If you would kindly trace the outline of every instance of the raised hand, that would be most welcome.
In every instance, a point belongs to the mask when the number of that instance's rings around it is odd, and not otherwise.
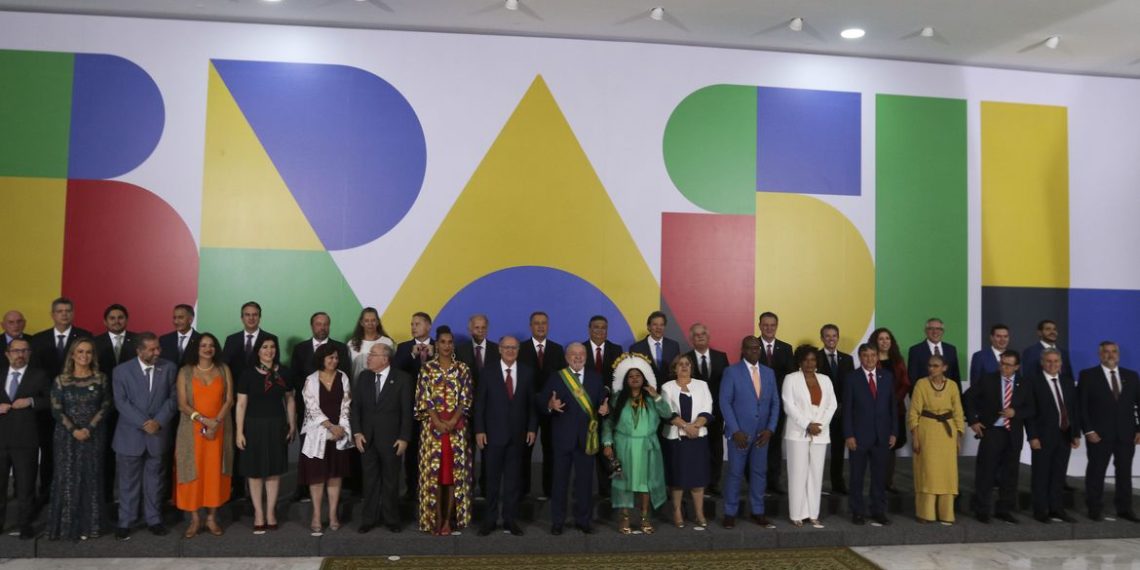
[[[556,392],[552,390],[551,396],[548,402],[548,409],[561,413],[564,411],[565,405],[557,396]]]

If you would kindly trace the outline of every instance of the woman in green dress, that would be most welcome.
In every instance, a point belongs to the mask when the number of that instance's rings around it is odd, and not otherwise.
[[[611,504],[620,510],[619,533],[631,534],[629,510],[634,507],[635,497],[639,500],[641,514],[640,529],[646,534],[652,534],[655,530],[652,524],[650,504],[655,509],[666,501],[663,457],[657,433],[662,419],[670,419],[675,416],[669,404],[656,390],[656,379],[649,361],[641,355],[630,353],[621,355],[615,363],[613,378],[612,412],[603,427],[603,454],[610,461],[616,456],[621,465],[621,474],[612,480]]]

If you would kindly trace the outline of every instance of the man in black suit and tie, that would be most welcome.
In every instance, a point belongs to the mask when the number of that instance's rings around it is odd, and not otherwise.
[[[291,351],[290,369],[294,374],[293,380],[295,393],[300,395],[307,377],[317,370],[317,364],[313,359],[316,349],[326,343],[334,345],[338,359],[338,368],[351,378],[351,363],[347,345],[330,338],[331,318],[326,312],[317,312],[310,317],[311,338],[298,342]],[[362,482],[359,473],[359,457],[352,454],[351,459],[354,477],[347,478],[345,485],[355,493],[359,494]],[[302,425],[305,415],[304,398],[294,398],[297,402],[296,409],[297,414],[296,425]],[[308,488],[298,476],[297,488],[292,499],[300,500],[308,495]],[[300,436],[303,445],[303,432]],[[300,449],[297,450],[300,458]]]
[[[391,532],[401,532],[398,501],[399,491],[400,467],[412,436],[414,380],[406,373],[391,366],[392,348],[378,342],[369,351],[366,361],[367,369],[362,371],[355,380],[351,405],[350,422],[356,448],[361,454],[364,488],[362,520],[358,532],[367,534],[378,522],[382,511],[384,523]]]
[[[1059,350],[1047,347],[1040,355],[1039,371],[1035,377],[1026,377],[1030,384],[1036,414],[1024,421],[1031,452],[1032,478],[1032,497],[1034,517],[1038,522],[1047,523],[1054,519],[1072,523],[1077,521],[1064,512],[1063,496],[1064,484],[1071,451],[1080,446],[1080,432],[1077,394],[1073,379],[1063,373],[1062,356]]]
[[[245,369],[254,365],[258,360],[257,347],[264,338],[272,338],[279,347],[276,359],[280,360],[281,347],[276,335],[260,329],[260,323],[262,311],[261,307],[256,301],[249,301],[241,306],[241,318],[243,326],[243,330],[232,334],[227,337],[224,343],[222,359],[229,366],[235,378],[240,378]]]
[[[1041,369],[1041,356],[1044,350],[1051,348],[1059,350],[1062,360],[1062,367],[1061,374],[1066,377],[1073,378],[1073,372],[1067,351],[1058,345],[1059,330],[1057,325],[1054,321],[1046,319],[1037,323],[1037,331],[1038,341],[1023,350],[1022,355],[1022,374],[1027,377],[1036,378]]]
[[[410,326],[412,339],[398,344],[392,366],[410,375],[414,382],[418,381],[420,370],[423,365],[435,356],[434,340],[430,337],[432,318],[426,312],[417,312],[412,315]],[[405,462],[406,491],[405,500],[416,500],[418,487],[419,468],[418,464],[420,427],[419,422],[413,422],[412,435],[407,452],[409,460]]]
[[[32,525],[34,512],[37,449],[39,445],[38,412],[49,409],[49,391],[51,383],[42,371],[28,365],[32,346],[26,338],[16,338],[7,342],[5,353],[8,363],[0,373],[3,383],[0,389],[0,532],[5,524],[8,493],[9,471],[14,475],[15,496],[19,511],[17,520],[21,539],[32,539],[35,535]]]
[[[1133,522],[1140,522],[1132,507],[1132,464],[1136,444],[1140,444],[1140,423],[1137,418],[1137,410],[1140,405],[1140,378],[1135,371],[1119,367],[1119,346],[1113,341],[1103,341],[1099,347],[1100,365],[1081,371],[1078,385],[1081,425],[1087,442],[1086,499],[1090,518],[1095,521],[1103,520],[1103,495],[1105,474],[1110,460],[1115,464],[1115,506],[1118,517]]]
[[[484,314],[477,314],[469,317],[468,331],[471,338],[467,341],[456,343],[455,353],[456,359],[466,363],[471,371],[473,380],[476,388],[481,377],[481,373],[488,363],[496,362],[500,357],[498,344],[487,339],[489,320]]]
[[[589,339],[584,344],[587,349],[585,367],[599,374],[603,381],[603,388],[607,393],[608,398],[610,379],[613,369],[614,363],[623,351],[621,346],[608,340],[608,319],[601,315],[593,315],[589,321]],[[598,489],[600,497],[609,497],[611,487],[604,457],[599,453],[596,458],[596,468],[598,480]]]
[[[760,362],[774,370],[779,390],[782,394],[783,377],[796,369],[791,345],[776,338],[779,321],[777,315],[772,312],[764,312],[758,318],[762,349]],[[784,471],[782,450],[783,432],[787,415],[781,407],[776,436],[771,439],[768,450],[767,477],[767,489],[776,494],[784,494],[779,482]]]
[[[897,438],[897,409],[893,386],[895,380],[889,370],[878,368],[878,352],[874,346],[864,343],[857,349],[861,366],[848,374],[844,381],[846,388],[843,413],[845,445],[850,452],[850,486],[849,505],[854,525],[865,525],[869,507],[864,504],[863,481],[868,465],[871,472],[869,513],[874,523],[883,526],[891,524],[886,515],[886,473],[889,456]]]
[[[849,355],[838,350],[840,331],[836,324],[824,324],[820,331],[820,337],[824,347],[817,352],[818,371],[831,379],[838,406],[829,427],[831,444],[830,449],[830,470],[831,492],[844,494],[848,492],[843,475],[845,446],[840,443],[844,440],[843,433],[843,405],[845,389],[844,383],[848,376],[854,369],[854,359]]]
[[[476,391],[474,431],[487,473],[486,482],[487,509],[485,518],[478,532],[479,536],[486,536],[496,528],[501,495],[503,527],[513,535],[520,536],[523,532],[517,521],[519,513],[519,501],[522,495],[522,462],[525,450],[535,442],[538,412],[533,408],[534,394],[534,369],[518,362],[519,341],[511,336],[505,336],[499,342],[500,360],[488,363]]]
[[[542,388],[542,383],[555,372],[566,367],[565,355],[562,346],[548,338],[549,318],[545,312],[535,311],[530,315],[529,324],[532,337],[520,345],[519,354],[519,362],[535,370],[536,380],[533,384],[536,392]],[[553,452],[549,417],[540,414],[539,421],[540,431],[539,435],[542,451],[542,495],[539,500],[544,500],[550,496],[552,487]],[[524,497],[531,489],[532,458],[534,445],[529,445],[524,459],[522,488]]]
[[[192,328],[195,313],[193,306],[186,304],[179,304],[174,307],[172,319],[174,328],[172,332],[165,334],[160,337],[161,358],[176,364],[181,365],[186,348],[188,347],[200,337],[200,333]],[[230,371],[236,379],[241,372],[237,370]]]
[[[975,516],[979,522],[989,523],[992,515],[997,519],[1013,524],[1018,522],[1012,513],[1016,508],[1018,476],[1023,438],[1023,422],[1034,416],[1034,403],[1029,382],[1017,374],[1020,356],[1016,351],[1008,350],[1001,354],[999,372],[984,374],[977,382],[973,382],[963,397],[967,423],[980,441],[977,452],[974,506]],[[996,482],[998,489],[998,500],[995,511],[992,492]]]
[[[709,348],[711,337],[706,325],[695,323],[689,328],[690,340],[693,350],[685,354],[692,364],[694,375],[706,382],[713,397],[713,419],[706,424],[710,449],[710,483],[707,491],[711,494],[719,494],[724,462],[724,421],[720,408],[719,397],[721,382],[725,370],[730,364],[726,353]]]
[[[20,311],[12,310],[4,314],[3,320],[0,324],[3,328],[4,334],[0,336],[0,368],[6,368],[9,363],[6,354],[6,350],[9,343],[13,340],[21,338],[26,338],[30,341],[30,336],[25,337],[26,320],[24,316]]]
[[[648,336],[630,346],[629,352],[645,355],[649,360],[655,376],[665,382],[670,377],[670,369],[673,359],[680,355],[680,346],[678,342],[664,336],[667,323],[667,317],[663,311],[654,311],[648,316],[647,323]]]
[[[110,381],[113,369],[120,364],[136,357],[136,333],[126,330],[129,316],[126,307],[120,304],[112,304],[105,309],[103,316],[107,331],[94,338],[94,344],[100,370]],[[113,502],[114,494],[116,461],[111,448],[111,440],[107,437],[104,459],[104,494],[106,502]],[[114,433],[117,415],[113,407],[104,420],[108,433]]]
[[[31,340],[32,354],[31,363],[46,374],[50,384],[60,374],[67,351],[75,341],[81,338],[91,338],[91,332],[73,325],[74,309],[72,301],[64,296],[54,300],[51,304],[53,327],[34,335]],[[37,503],[44,505],[48,502],[53,475],[53,442],[54,420],[49,409],[37,411],[39,419],[39,448],[40,452],[39,479],[37,494]]]
[[[586,347],[580,343],[571,343],[566,349],[567,367],[550,376],[541,392],[535,396],[535,404],[540,412],[551,417],[554,458],[554,477],[550,508],[552,522],[551,535],[562,535],[569,492],[570,478],[573,472],[575,501],[574,512],[575,525],[585,534],[592,534],[592,492],[594,456],[600,451],[600,422],[610,412],[601,374],[586,364]],[[574,394],[579,391],[585,395],[582,400],[575,398]]]
[[[947,365],[946,376],[955,382],[960,392],[962,379],[956,347],[943,341],[945,329],[943,321],[936,317],[927,320],[925,324],[925,332],[926,338],[921,342],[910,347],[908,353],[908,375],[912,384],[919,379],[928,376],[929,357],[936,354],[941,355]]]

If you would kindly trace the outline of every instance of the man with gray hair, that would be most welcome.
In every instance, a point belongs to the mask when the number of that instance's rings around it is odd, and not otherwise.
[[[1064,512],[1063,487],[1071,450],[1079,448],[1081,435],[1076,390],[1073,378],[1064,372],[1062,354],[1057,348],[1046,348],[1041,351],[1038,371],[1032,376],[1027,377],[1037,413],[1025,421],[1025,428],[1031,451],[1033,517],[1039,522],[1048,523],[1054,520],[1072,523],[1077,521]]]
[[[378,523],[382,513],[384,524],[393,532],[401,531],[398,502],[401,464],[412,436],[414,379],[408,373],[391,366],[393,350],[385,344],[377,343],[371,347],[366,359],[366,369],[362,370],[355,380],[351,402],[350,425],[356,448],[361,454],[364,493],[361,521],[358,533],[367,533]]]
[[[947,369],[944,375],[957,383],[960,391],[963,378],[961,374],[958,354],[955,346],[943,340],[945,326],[941,318],[933,317],[927,320],[924,327],[925,339],[909,348],[907,360],[908,366],[908,375],[912,382],[927,376],[929,359],[933,354],[941,355],[946,364]]]

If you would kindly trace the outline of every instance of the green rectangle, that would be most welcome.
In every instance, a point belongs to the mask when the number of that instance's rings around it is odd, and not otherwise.
[[[965,100],[886,95],[879,94],[876,105],[876,325],[891,328],[906,354],[906,348],[924,339],[924,322],[931,317],[942,318],[946,328],[945,340],[958,348],[962,369],[969,365],[964,359],[968,357],[968,244],[966,104]]]
[[[74,60],[74,55],[69,53],[0,50],[0,176],[66,178],[68,173],[68,159]]]

